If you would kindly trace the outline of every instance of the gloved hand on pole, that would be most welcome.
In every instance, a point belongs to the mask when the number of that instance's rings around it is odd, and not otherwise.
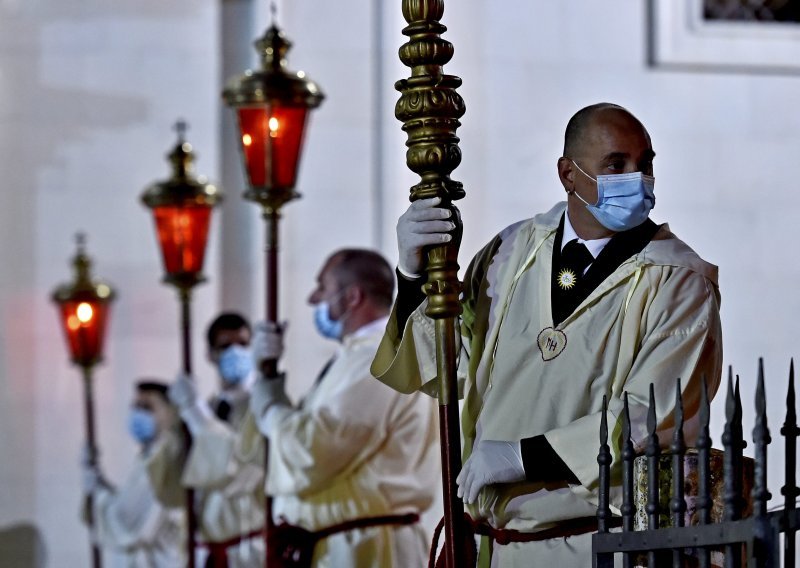
[[[191,376],[184,373],[179,373],[176,379],[170,386],[168,392],[168,399],[177,407],[180,416],[193,436],[196,436],[204,430],[212,419],[213,414],[207,402],[198,397],[196,382]]]
[[[451,241],[453,236],[447,233],[455,228],[455,224],[451,219],[451,211],[437,206],[442,202],[440,197],[415,200],[399,219],[396,227],[399,254],[398,269],[405,277],[414,278],[421,276],[425,266],[424,247],[443,244]]]
[[[276,376],[271,377],[263,376],[262,372],[251,389],[249,403],[250,410],[256,420],[257,425],[262,434],[269,436],[275,426],[279,422],[291,411],[292,405],[285,391],[285,373],[280,373]],[[284,349],[284,333],[289,324],[265,321],[256,324],[253,337],[251,343],[255,367],[262,370],[264,361],[277,361],[282,357]]]
[[[465,463],[456,480],[458,487],[457,495],[462,498],[467,505],[475,502],[480,491],[484,486],[492,484],[524,481],[526,477],[525,471],[521,455],[520,442],[481,440],[475,446],[472,453]]]

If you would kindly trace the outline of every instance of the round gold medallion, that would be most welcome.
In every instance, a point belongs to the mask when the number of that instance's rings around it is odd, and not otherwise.
[[[557,279],[558,285],[564,290],[570,290],[576,285],[577,281],[577,277],[574,271],[570,269],[566,268],[561,270],[558,274]]]

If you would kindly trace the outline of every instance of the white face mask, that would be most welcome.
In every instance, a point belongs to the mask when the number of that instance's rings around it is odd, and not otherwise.
[[[573,159],[573,163],[580,172],[597,183],[598,201],[594,204],[589,204],[576,191],[575,194],[586,206],[589,211],[603,226],[612,231],[618,232],[632,229],[645,221],[655,204],[654,185],[654,177],[639,172],[635,172],[622,174],[600,175],[594,178],[581,169]]]

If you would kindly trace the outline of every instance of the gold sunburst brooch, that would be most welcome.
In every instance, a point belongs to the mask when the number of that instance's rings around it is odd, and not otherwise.
[[[558,285],[564,290],[569,290],[573,288],[577,283],[577,277],[574,271],[570,269],[566,268],[561,270],[558,274],[557,279]]]

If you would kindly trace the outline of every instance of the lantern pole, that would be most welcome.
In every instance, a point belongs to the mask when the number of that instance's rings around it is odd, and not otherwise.
[[[99,453],[96,441],[95,428],[95,418],[94,407],[92,365],[83,365],[82,370],[84,389],[85,428],[87,443],[87,459],[88,465],[94,468],[98,466],[98,455]],[[99,568],[102,566],[100,549],[94,538],[94,518],[93,497],[90,492],[86,497],[86,512],[87,524],[90,530],[90,539],[92,562],[93,568]]]
[[[92,280],[90,272],[91,261],[85,253],[85,236],[79,233],[76,237],[78,251],[72,262],[75,270],[75,279],[72,283],[59,286],[52,294],[52,298],[60,307],[63,320],[65,334],[71,353],[72,362],[81,367],[83,382],[84,406],[84,420],[86,439],[86,462],[93,468],[97,468],[99,451],[97,445],[93,387],[93,367],[102,360],[102,351],[107,313],[107,305],[114,299],[114,292],[108,284]],[[92,567],[100,568],[102,564],[101,552],[95,538],[93,498],[90,492],[86,497],[86,521],[89,529]]]
[[[287,70],[286,54],[292,45],[275,23],[276,7],[271,3],[272,23],[263,36],[254,43],[263,65],[260,70],[251,70],[229,82],[222,95],[227,105],[236,111],[241,137],[240,141],[248,187],[244,194],[244,198],[260,205],[265,223],[264,257],[265,267],[265,320],[279,326],[279,229],[282,207],[290,201],[300,198],[295,187],[308,111],[320,105],[324,97],[319,87],[302,72],[293,73]],[[264,536],[267,553],[266,564],[272,567],[281,566],[281,560],[272,556],[275,548],[268,543],[273,533],[272,499],[265,491],[265,517]],[[260,370],[267,379],[279,376],[278,360],[264,360]],[[265,436],[265,476],[268,471],[269,441]]]
[[[191,315],[191,286],[179,286],[178,291],[181,313],[181,320],[182,372],[188,377],[192,378]],[[185,489],[185,501],[187,536],[186,542],[187,560],[187,568],[195,568],[196,562],[195,558],[196,534],[198,528],[197,517],[194,510],[195,492],[191,486]],[[187,451],[191,448],[192,438],[185,422],[182,426],[182,432]]]
[[[458,210],[452,202],[465,196],[462,184],[450,178],[450,173],[460,164],[461,156],[456,130],[465,111],[464,101],[455,89],[461,85],[461,78],[443,73],[443,67],[453,56],[453,45],[439,36],[447,29],[440,22],[444,8],[444,0],[402,0],[402,13],[408,25],[401,32],[410,38],[399,50],[400,60],[413,71],[411,77],[397,82],[395,87],[401,94],[395,108],[395,114],[408,136],[406,158],[408,167],[423,179],[411,189],[410,201],[434,197],[442,198],[440,207],[450,209],[456,226],[450,243],[432,247],[427,251],[427,278],[424,290],[428,299],[426,314],[435,321],[436,351],[444,508],[445,558],[447,568],[460,568],[467,565],[464,544],[464,509],[462,500],[457,496],[456,478],[461,468],[461,453],[457,393],[455,336],[457,319],[461,312],[457,257],[461,234],[463,229]]]
[[[143,203],[153,211],[166,274],[162,282],[176,287],[180,306],[180,321],[182,372],[192,379],[191,304],[191,296],[193,287],[205,280],[202,271],[212,208],[221,201],[222,195],[216,187],[208,183],[202,176],[194,177],[193,170],[194,153],[192,147],[184,138],[188,126],[184,120],[178,120],[174,128],[178,135],[177,145],[168,156],[173,168],[172,178],[154,184],[147,188],[141,198]],[[185,492],[187,524],[187,567],[195,568],[195,542],[197,527],[197,520],[194,510],[194,490],[188,487]],[[192,441],[188,430],[184,424],[184,440],[188,450]]]
[[[185,287],[180,287],[178,292],[181,309],[181,325],[182,347],[182,367],[183,371],[187,376],[191,376],[192,370],[192,354],[191,331],[191,288]]]

